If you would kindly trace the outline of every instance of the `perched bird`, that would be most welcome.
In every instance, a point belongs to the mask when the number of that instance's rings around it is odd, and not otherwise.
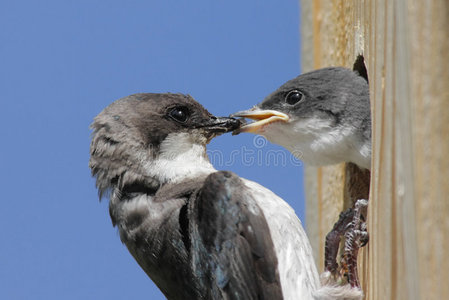
[[[257,121],[243,126],[233,133],[250,132],[264,136],[270,141],[286,148],[294,155],[308,164],[320,166],[345,162],[352,162],[365,169],[370,169],[371,157],[371,122],[368,83],[364,78],[352,70],[341,67],[330,67],[303,74],[287,82],[267,97],[259,104],[248,110],[235,113],[231,116],[249,118]]]
[[[370,169],[371,159],[371,121],[368,82],[366,77],[362,77],[357,71],[341,67],[329,67],[305,73],[287,82],[268,96],[259,104],[248,110],[232,114],[233,117],[243,117],[255,120],[255,122],[245,124],[233,133],[250,132],[264,136],[270,141],[286,148],[295,156],[308,164],[320,166],[334,164],[342,162],[351,162],[363,169]],[[359,286],[355,259],[359,246],[367,242],[366,225],[362,223],[360,212],[367,205],[366,201],[361,201],[356,205],[354,210],[350,209],[347,213],[342,214],[333,231],[327,236],[325,261],[326,269],[332,272],[336,271],[335,258],[337,254],[340,237],[348,228],[346,246],[347,255],[352,263],[349,268],[354,274],[349,274],[351,285]],[[364,72],[363,57],[359,56],[354,67],[362,63]]]
[[[345,296],[355,292],[328,287],[320,290],[318,274],[314,262],[309,241],[298,218],[288,204],[269,190],[251,181],[243,179],[230,172],[214,170],[206,154],[206,144],[215,136],[237,129],[241,122],[235,119],[215,117],[189,96],[178,94],[136,94],[118,100],[107,107],[94,120],[89,164],[101,197],[105,195],[109,197],[109,210],[113,225],[118,227],[120,238],[141,267],[160,289],[168,299],[310,299],[314,296],[324,299],[338,299],[332,293]]]

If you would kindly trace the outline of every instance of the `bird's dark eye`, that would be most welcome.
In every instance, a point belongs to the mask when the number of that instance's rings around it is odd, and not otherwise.
[[[297,103],[302,100],[303,96],[303,95],[300,91],[296,90],[295,90],[288,92],[288,93],[285,98],[285,102],[290,105],[293,105]]]
[[[174,107],[176,108],[172,108],[169,112],[168,115],[175,120],[182,123],[186,122],[189,116],[189,112],[187,108],[185,107]]]

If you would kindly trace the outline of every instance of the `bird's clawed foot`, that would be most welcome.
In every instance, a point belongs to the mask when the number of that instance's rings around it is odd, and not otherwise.
[[[325,270],[330,272],[334,277],[345,276],[351,287],[360,287],[357,268],[357,257],[359,248],[365,246],[369,239],[364,216],[366,213],[368,202],[369,201],[362,199],[356,201],[354,208],[351,208],[341,213],[331,232],[330,231],[326,237],[325,252]],[[340,267],[336,259],[339,249],[340,241],[343,234],[345,238],[344,251]]]
[[[346,226],[345,238],[344,253],[342,263],[342,268],[345,272],[344,273],[347,277],[349,284],[353,287],[359,287],[360,285],[358,277],[357,260],[358,250],[367,244],[369,237],[364,217],[369,201],[362,199],[356,201],[354,211],[354,215],[352,221]]]

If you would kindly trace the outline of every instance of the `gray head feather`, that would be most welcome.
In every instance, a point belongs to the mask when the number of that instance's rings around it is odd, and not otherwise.
[[[172,107],[181,102],[191,106],[206,116],[211,116],[208,112],[188,95],[174,94],[146,94],[134,94],[116,101],[104,109],[94,120],[91,126],[93,130],[90,151],[91,155],[89,165],[92,171],[92,175],[96,177],[96,185],[98,189],[100,198],[106,195],[111,188],[116,187],[121,188],[126,184],[134,182],[141,182],[156,190],[160,183],[144,171],[142,162],[149,161],[157,154],[158,147],[161,142],[170,132],[184,129],[172,122],[161,117],[166,113],[167,107]]]
[[[274,92],[267,97],[258,105],[262,109],[272,109],[282,111],[299,119],[303,119],[311,117],[321,117],[325,119],[334,118],[336,125],[347,122],[360,129],[367,138],[371,139],[371,132],[370,109],[368,84],[365,79],[355,72],[349,69],[341,67],[329,67],[303,74],[287,82]],[[284,100],[288,93],[293,90],[298,90],[303,94],[304,99],[296,105],[288,105]]]

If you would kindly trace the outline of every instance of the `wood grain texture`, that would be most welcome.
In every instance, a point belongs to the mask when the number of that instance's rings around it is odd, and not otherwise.
[[[302,15],[302,43],[310,48],[303,48],[302,56],[304,71],[331,65],[340,65],[350,67],[358,53],[364,53],[369,78],[373,125],[373,155],[368,223],[370,242],[360,255],[362,284],[368,299],[449,299],[449,286],[446,282],[449,271],[449,261],[445,256],[449,243],[449,28],[449,2],[445,0],[424,1],[412,0],[385,1],[321,1],[303,0],[302,7],[310,7]],[[326,228],[330,228],[329,219],[336,219],[339,209],[348,205],[348,193],[344,193],[344,181],[351,183],[351,175],[343,165],[314,169],[306,167],[307,189],[307,208],[311,207],[313,211],[307,213],[307,229],[313,234],[312,243],[322,266],[322,250]]]

